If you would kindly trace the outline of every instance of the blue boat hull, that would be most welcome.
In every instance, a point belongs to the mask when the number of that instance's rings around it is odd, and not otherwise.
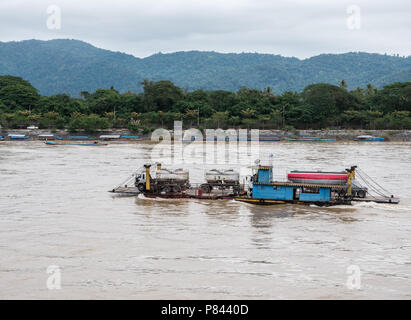
[[[52,142],[46,141],[45,144],[48,145],[65,146],[65,145],[72,146],[106,146],[109,144],[105,143],[66,143]]]

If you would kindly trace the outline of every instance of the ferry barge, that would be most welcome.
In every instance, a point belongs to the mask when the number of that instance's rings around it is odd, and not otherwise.
[[[252,175],[246,177],[245,183],[240,184],[239,173],[233,170],[219,170],[215,169],[207,171],[205,175],[206,182],[201,184],[191,184],[189,178],[189,171],[182,169],[171,170],[162,168],[161,164],[146,164],[135,173],[122,184],[109,192],[124,195],[136,195],[143,194],[146,198],[190,199],[225,200],[233,199],[242,202],[265,205],[292,203],[299,204],[313,204],[321,206],[328,206],[346,204],[350,204],[354,201],[361,202],[371,202],[398,204],[399,200],[389,193],[364,173],[359,174],[366,187],[357,178],[357,166],[338,172],[300,171],[291,171],[287,176],[287,180],[277,182],[273,178],[273,165],[261,165],[258,160],[252,168]],[[371,191],[375,191],[378,196],[373,195]],[[127,185],[130,181],[132,186]]]

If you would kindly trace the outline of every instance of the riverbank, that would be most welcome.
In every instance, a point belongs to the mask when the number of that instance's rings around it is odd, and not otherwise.
[[[377,137],[382,137],[389,141],[411,141],[411,130],[297,130],[293,131],[275,130],[260,130],[260,136],[276,136],[280,138],[301,137],[307,136],[314,137],[320,137],[330,139],[334,138],[338,140],[352,140],[359,136],[364,135],[369,135]]]
[[[378,137],[382,137],[389,141],[411,141],[411,130],[296,130],[292,131],[276,130],[260,130],[260,137],[271,137],[286,138],[310,136],[320,137],[330,139],[334,138],[340,141],[350,141],[361,135],[369,135]],[[98,139],[103,135],[135,136],[137,134],[126,129],[116,129],[104,130],[90,133],[81,131],[73,133],[66,130],[55,130],[51,131],[46,129],[38,129],[34,130],[24,129],[4,129],[0,131],[0,136],[8,137],[8,134],[25,135],[36,140],[42,135],[51,134],[56,137],[63,138],[79,135],[81,136],[86,135],[91,139]],[[151,134],[147,134],[138,136],[145,141],[151,139]],[[169,134],[173,134],[171,130]]]

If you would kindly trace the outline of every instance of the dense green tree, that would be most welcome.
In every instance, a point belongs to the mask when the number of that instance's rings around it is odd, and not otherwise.
[[[144,94],[143,99],[148,111],[155,111],[160,110],[165,111],[169,111],[175,103],[183,99],[183,92],[180,88],[176,86],[170,81],[162,81],[154,82],[145,80],[141,83],[144,87]]]
[[[30,83],[18,77],[6,76],[0,76],[0,100],[3,105],[11,111],[13,110],[22,109],[30,110],[35,109],[38,105],[40,99],[40,95],[38,94],[37,89],[33,87]]]
[[[39,127],[42,129],[48,128],[51,129],[63,129],[65,126],[66,122],[66,118],[62,116],[57,112],[53,111],[51,111],[42,115],[42,116],[39,120]]]
[[[83,101],[76,99],[71,98],[68,94],[60,94],[54,96],[46,97],[42,97],[40,102],[40,106],[37,110],[42,113],[52,112],[56,112],[68,118],[72,113],[76,112],[83,113],[87,113],[89,108]]]
[[[411,82],[404,82],[400,83],[394,83],[386,86],[371,98],[372,103],[377,106],[378,110],[379,110],[385,113],[390,113],[396,111],[411,111]]]
[[[0,89],[2,89],[4,87],[18,85],[22,85],[22,86],[34,88],[29,82],[25,80],[20,77],[10,76],[11,75],[7,75],[3,76],[0,76]]]
[[[410,114],[411,112],[407,111],[395,111],[385,116],[388,124],[389,129],[410,129],[411,127],[411,119]]]
[[[236,94],[232,92],[228,91],[220,90],[215,90],[217,91],[212,91],[208,93],[208,102],[211,107],[216,111],[221,112],[223,112],[229,109],[238,102]]]
[[[94,114],[86,115],[82,115],[74,114],[69,124],[69,130],[71,131],[84,130],[87,132],[94,132],[101,129],[105,129],[109,128],[109,121],[105,118],[103,118],[98,115]]]
[[[367,115],[364,111],[352,110],[347,110],[342,113],[341,117],[342,123],[345,127],[349,128],[350,127],[355,128],[359,128],[363,127],[367,119]]]
[[[91,113],[102,114],[107,112],[111,112],[115,113],[119,110],[120,104],[121,96],[119,92],[113,89],[99,89],[92,94],[88,95],[86,102],[88,106]]]
[[[313,111],[316,115],[318,120],[322,125],[326,125],[330,124],[330,120],[345,110],[352,108],[356,109],[360,104],[357,98],[345,90],[339,87],[333,85],[320,83],[322,84],[315,84],[307,86],[302,93],[302,97],[305,103],[311,106]]]
[[[81,98],[73,98],[65,93],[48,97],[38,95],[37,90],[26,81],[18,77],[0,76],[0,124],[7,128],[24,128],[29,125],[37,125],[42,128],[54,129],[67,127],[73,130],[81,130],[94,131],[107,128],[128,128],[137,132],[148,132],[158,127],[172,128],[175,120],[184,120],[185,127],[195,126],[213,128],[226,128],[230,126],[249,128],[276,128],[319,129],[327,127],[340,128],[393,129],[411,129],[411,82],[393,83],[378,91],[370,84],[363,88],[359,87],[350,91],[333,85],[322,83],[309,85],[301,92],[287,91],[275,96],[270,88],[260,90],[243,87],[236,92],[225,91],[183,90],[169,81],[144,81],[144,93],[127,92],[122,94],[112,87],[108,89],[98,89],[94,92],[82,92]]]
[[[212,116],[212,117],[206,120],[208,125],[209,126],[213,128],[225,128],[228,122],[229,116],[227,111],[225,112],[215,112]]]

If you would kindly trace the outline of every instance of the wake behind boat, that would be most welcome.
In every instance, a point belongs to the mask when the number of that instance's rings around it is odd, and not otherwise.
[[[96,142],[90,143],[92,142],[86,143],[68,142],[59,142],[45,141],[45,144],[48,145],[52,145],[61,146],[65,145],[74,146],[106,146],[109,144],[107,143],[102,143]]]

